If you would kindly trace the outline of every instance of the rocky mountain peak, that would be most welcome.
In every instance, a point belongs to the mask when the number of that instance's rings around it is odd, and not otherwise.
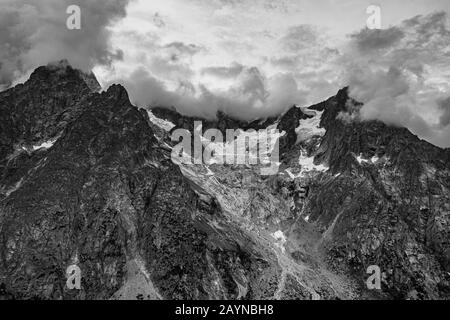
[[[119,84],[112,84],[107,90],[107,95],[119,101],[121,101],[129,103],[129,98],[127,90],[121,85]]]
[[[29,81],[33,81],[55,83],[83,83],[93,92],[98,92],[102,89],[100,85],[93,72],[85,72],[81,70],[72,67],[67,60],[61,60],[61,61],[48,64],[47,66],[42,66],[37,68],[31,75]]]

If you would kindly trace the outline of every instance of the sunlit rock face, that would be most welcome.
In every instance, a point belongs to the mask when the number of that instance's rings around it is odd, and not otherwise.
[[[254,130],[276,128],[281,132],[279,170],[277,175],[261,176],[259,165],[189,165],[172,163],[170,132],[179,127],[193,131],[195,119],[180,115],[174,110],[155,108],[150,112],[132,106],[123,87],[116,84],[102,93],[94,76],[82,73],[63,62],[37,69],[26,83],[0,93],[0,297],[10,299],[373,299],[381,298],[418,299],[450,298],[449,189],[450,152],[421,141],[406,129],[389,127],[379,122],[360,122],[356,114],[361,105],[349,98],[346,88],[325,102],[307,108],[294,106],[279,117],[243,122],[219,113],[216,119],[204,121],[203,128]],[[81,290],[70,290],[66,285],[66,268],[76,264],[82,271]],[[368,290],[366,269],[372,265],[378,265],[382,273],[381,290]]]

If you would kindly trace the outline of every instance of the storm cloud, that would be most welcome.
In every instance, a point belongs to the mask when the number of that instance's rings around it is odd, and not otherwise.
[[[122,58],[122,51],[112,48],[109,42],[111,34],[108,27],[126,15],[126,8],[130,0],[0,0],[0,86],[7,86],[25,73],[38,66],[63,59],[67,59],[72,65],[83,70],[87,71],[97,65],[109,65],[112,61]],[[66,26],[66,21],[69,16],[66,12],[69,5],[78,5],[81,9],[81,30],[69,30]]]

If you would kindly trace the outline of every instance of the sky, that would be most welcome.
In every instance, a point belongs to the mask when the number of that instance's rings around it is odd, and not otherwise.
[[[350,86],[351,96],[365,104],[360,113],[340,115],[347,121],[381,120],[391,125],[405,126],[422,138],[442,147],[450,147],[450,1],[446,0],[271,0],[0,0],[0,86],[5,87],[24,80],[32,68],[66,57],[72,65],[87,71],[93,69],[103,87],[118,82],[126,87],[133,103],[139,106],[174,106],[182,113],[213,118],[219,109],[246,121],[279,114],[295,104],[305,106],[323,101],[345,86]],[[82,30],[65,29],[66,6],[76,4],[81,8]],[[367,30],[367,9],[371,4],[381,7],[381,30]]]

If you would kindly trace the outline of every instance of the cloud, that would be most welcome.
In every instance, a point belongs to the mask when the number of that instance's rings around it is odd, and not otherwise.
[[[182,42],[174,42],[165,45],[159,46],[152,45],[152,46],[156,52],[150,58],[146,58],[148,64],[148,68],[156,75],[165,78],[166,80],[179,81],[179,79],[189,79],[195,74],[191,67],[193,57],[204,49],[202,47],[191,44],[186,44]]]
[[[178,60],[182,57],[191,57],[203,50],[203,48],[194,44],[186,44],[182,42],[173,42],[163,46],[163,48],[171,54],[171,59],[174,60]]]
[[[360,32],[350,36],[360,51],[365,52],[381,49],[387,48],[399,42],[405,35],[403,31],[397,27],[392,27],[388,29],[372,30],[364,29]]]
[[[325,41],[320,29],[310,25],[298,25],[297,13],[299,4],[295,1],[280,1],[275,5],[269,0],[257,1],[213,1],[197,0],[168,2],[161,0],[155,0],[151,5],[143,1],[129,7],[129,16],[115,33],[113,41],[122,47],[126,57],[126,61],[114,63],[113,74],[104,71],[102,82],[105,86],[113,82],[125,83],[131,97],[138,106],[174,106],[186,114],[214,117],[219,109],[238,118],[248,120],[279,114],[294,104],[311,104],[334,94],[338,88],[331,85],[331,77],[326,76],[322,64],[328,57],[336,55],[337,51],[322,45]],[[147,18],[156,15],[164,18],[164,28],[158,28],[152,21],[148,22]],[[292,58],[292,67],[277,65],[275,60]],[[141,83],[148,83],[148,91]],[[290,21],[281,20],[288,15]],[[175,3],[178,10],[173,10]]]
[[[297,25],[299,26],[294,26],[289,29],[286,35],[282,37],[281,42],[283,50],[284,49],[291,52],[295,52],[317,45],[318,41],[318,32],[317,28],[311,25]]]
[[[417,135],[441,146],[448,147],[450,138],[442,145],[444,135],[443,126],[449,122],[448,102],[445,95],[450,91],[450,83],[446,82],[445,74],[448,70],[450,59],[450,32],[447,19],[447,14],[442,11],[424,16],[419,16],[403,21],[400,25],[382,30],[371,30],[365,29],[350,36],[350,41],[342,57],[337,60],[343,68],[344,81],[350,86],[350,95],[357,100],[365,104],[360,111],[361,120],[380,120],[391,125],[407,127]]]
[[[341,54],[339,50],[330,43],[325,31],[317,27],[310,25],[296,25],[286,30],[279,40],[279,44],[282,49],[280,53],[273,55],[268,61],[270,67],[292,76],[296,81],[301,90],[305,92],[303,101],[296,101],[293,103],[300,104],[303,102],[310,105],[324,100],[336,93],[341,85],[338,79],[341,67],[334,62]]]
[[[2,0],[0,14],[0,61],[2,61],[0,68],[0,85],[9,85],[24,73],[38,66],[63,59],[67,59],[73,66],[87,71],[99,64],[108,65],[114,60],[122,58],[122,51],[112,49],[109,42],[110,36],[109,26],[126,15],[126,7],[130,0],[41,0],[37,1],[29,0]],[[68,5],[79,5],[81,9],[81,30],[67,30],[66,21],[69,16],[66,12]]]
[[[170,90],[164,82],[157,79],[144,68],[137,69],[127,77],[114,80],[110,82],[121,82],[128,90],[133,103],[139,106],[145,107],[166,106],[164,107],[175,106],[180,113],[205,117],[210,119],[215,118],[217,111],[223,111],[230,115],[243,120],[252,120],[263,117],[267,117],[279,114],[292,106],[292,101],[303,101],[305,93],[299,90],[293,77],[282,73],[269,78],[264,77],[256,67],[245,67],[238,76],[233,86],[224,90],[211,90],[202,84],[197,85],[187,82],[181,82],[176,90]]]
[[[153,21],[155,26],[159,28],[164,28],[166,26],[166,22],[165,24],[164,20],[158,12],[156,12],[153,16]]]
[[[234,78],[241,74],[244,68],[244,66],[238,63],[234,62],[231,66],[227,67],[207,67],[202,69],[202,74],[204,75],[208,75],[213,76],[218,78],[227,79]]]
[[[443,113],[442,114],[440,117],[440,125],[444,127],[446,127],[450,125],[450,97],[447,97],[447,98],[439,100],[438,103],[439,108],[441,109]]]
[[[265,70],[264,65],[248,65],[237,61],[215,65],[216,57],[216,50],[222,51],[222,47],[206,46],[197,42],[193,43],[181,41],[164,42],[164,36],[157,30],[144,33],[134,30],[120,30],[116,35],[116,43],[122,43],[127,57],[126,61],[114,63],[114,75],[108,74],[104,86],[114,83],[123,83],[129,92],[132,102],[141,107],[161,106],[166,107],[174,106],[182,113],[210,118],[214,118],[219,110],[243,120],[252,120],[279,114],[294,104],[306,104],[307,91],[300,88],[298,82],[292,72],[279,70],[269,73]],[[234,55],[238,60],[241,55]]]

